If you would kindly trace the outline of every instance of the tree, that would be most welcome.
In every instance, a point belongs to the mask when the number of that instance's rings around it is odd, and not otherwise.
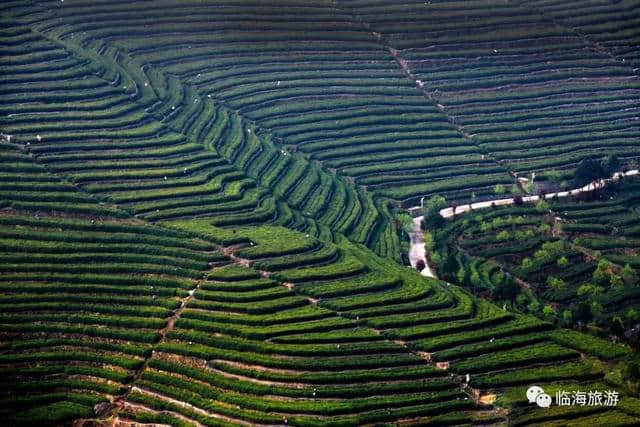
[[[435,249],[435,241],[432,233],[428,232],[425,232],[424,235],[425,244],[425,248],[430,252],[434,251]]]
[[[607,171],[605,171],[601,163],[591,158],[584,158],[578,165],[575,172],[573,183],[574,186],[579,187],[583,186],[591,182],[602,178],[607,175]]]
[[[425,209],[427,213],[431,212],[432,211],[438,211],[446,207],[447,205],[446,200],[443,196],[437,195],[435,195],[430,198],[429,198],[425,204]]]
[[[602,161],[602,166],[607,175],[611,176],[616,172],[620,170],[620,160],[616,154],[610,154]]]
[[[407,233],[411,232],[412,228],[412,219],[410,215],[406,213],[402,213],[397,215],[396,220],[396,229],[405,231]]]
[[[496,184],[494,188],[494,193],[498,195],[504,194],[506,190],[503,184]]]
[[[527,296],[523,293],[519,293],[516,297],[516,305],[520,308],[524,309],[524,308],[529,300]]]
[[[556,240],[558,241],[551,241],[545,242],[542,246],[543,249],[549,252],[554,255],[561,253],[562,253],[565,248],[565,242],[561,240]]]
[[[562,318],[563,322],[567,325],[571,325],[573,322],[573,315],[571,311],[572,310],[566,309],[562,312]]]
[[[614,335],[620,339],[623,339],[625,330],[624,323],[620,317],[618,316],[614,316],[611,322],[610,330]]]
[[[563,179],[564,175],[565,174],[561,171],[557,170],[550,170],[546,172],[545,171],[545,175],[549,181],[554,183],[558,183]]]
[[[505,241],[510,239],[510,233],[506,230],[502,230],[501,232],[497,234],[496,238],[500,241]]]
[[[540,213],[545,213],[549,211],[550,210],[550,206],[549,203],[543,200],[539,200],[536,204],[535,207],[536,211]]]
[[[638,284],[638,275],[636,271],[628,264],[627,264],[623,267],[622,272],[622,277],[625,283],[630,286],[634,286]]]
[[[520,289],[511,277],[504,277],[506,278],[496,285],[493,292],[494,297],[498,300],[507,301],[513,301],[519,293]]]
[[[444,248],[442,256],[442,260],[440,264],[440,268],[443,273],[453,274],[456,269],[458,265],[455,255],[452,251],[449,251]]]
[[[585,301],[582,301],[578,303],[571,304],[570,308],[572,312],[573,319],[577,321],[586,323],[590,321],[593,316],[591,310],[591,304]]]
[[[626,364],[623,365],[622,370],[622,378],[626,378],[635,382],[640,381],[640,358],[636,357],[630,361]]]
[[[592,276],[595,282],[598,283],[606,283],[608,278],[608,275],[606,271],[598,268],[593,272]]]
[[[537,313],[540,309],[541,308],[541,304],[536,300],[534,300],[530,302],[527,307],[527,311],[532,314],[533,314]]]
[[[417,271],[421,271],[425,269],[426,265],[424,261],[420,259],[416,262],[416,266],[415,267]]]
[[[611,275],[610,278],[610,285],[615,288],[616,287],[622,286],[625,284],[624,283],[621,277],[617,275]]]
[[[441,255],[437,252],[433,252],[431,255],[431,261],[432,261],[434,265],[438,266],[440,263],[442,259]]]
[[[591,306],[591,312],[593,316],[598,323],[601,323],[603,314],[604,312],[603,308],[601,304],[595,301],[592,301]]]
[[[594,284],[585,283],[580,286],[577,291],[577,295],[579,296],[583,296],[592,297],[600,295],[603,293],[603,288],[598,286],[592,285]]]
[[[535,192],[535,184],[532,182],[534,181],[530,181],[526,183],[525,188],[526,192],[529,194],[531,194]]]
[[[443,196],[435,195],[428,199],[424,206],[424,216],[426,225],[433,228],[437,227],[442,224],[444,220],[440,214],[440,210],[441,210],[447,207],[446,199]]]
[[[546,234],[550,231],[551,227],[546,223],[541,223],[537,228],[537,232],[541,234]]]
[[[595,282],[599,284],[604,284],[609,281],[610,271],[613,266],[611,262],[605,259],[600,259],[597,266],[596,270],[593,272],[592,276]]]
[[[626,330],[624,338],[627,344],[628,344],[632,347],[638,349],[640,349],[640,328],[639,326],[635,326]]]
[[[549,305],[545,305],[542,310],[542,312],[544,319],[549,320],[551,320],[553,317],[555,313],[555,312],[551,306]]]
[[[561,256],[563,257],[558,258],[557,263],[558,267],[563,268],[567,267],[569,263],[567,258],[565,256]]]
[[[538,249],[534,254],[534,259],[539,262],[541,263],[545,263],[551,260],[551,255],[548,250],[542,249]]]
[[[547,283],[549,287],[556,291],[566,289],[567,286],[565,281],[561,279],[550,276],[549,276],[547,280]]]

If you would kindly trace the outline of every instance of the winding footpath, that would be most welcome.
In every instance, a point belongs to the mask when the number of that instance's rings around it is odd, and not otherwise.
[[[429,266],[426,255],[424,236],[421,226],[423,215],[412,219],[412,228],[409,234],[410,238],[410,243],[409,258],[410,264],[414,269],[418,261],[421,260],[425,263],[425,268],[421,271],[421,275],[433,278],[437,278],[432,267]],[[553,193],[548,193],[543,196],[535,195],[522,197],[522,203],[533,203],[538,201],[542,198],[547,199],[567,197],[604,188],[611,183],[619,180],[623,177],[636,176],[640,175],[640,170],[636,169],[626,172],[615,172],[611,178],[596,180],[582,187],[570,190]],[[494,206],[503,206],[515,204],[515,198],[502,198],[489,200],[453,207],[443,208],[439,213],[444,218],[450,218],[456,215],[480,209],[488,208]]]

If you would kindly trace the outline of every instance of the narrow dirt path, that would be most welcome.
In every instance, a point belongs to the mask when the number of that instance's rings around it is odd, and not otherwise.
[[[124,402],[123,408],[132,412],[145,412],[157,415],[168,415],[178,419],[186,423],[194,425],[197,427],[206,427],[205,425],[195,420],[173,411],[165,410],[156,410],[141,404],[135,404],[128,402]],[[165,424],[150,424],[138,423],[116,417],[113,420],[113,427],[140,427],[144,426],[149,427],[173,427]]]
[[[194,297],[195,292],[202,286],[204,280],[199,280],[194,288],[189,291],[187,296],[183,297],[180,301],[180,305],[167,320],[166,326],[159,331],[160,337],[158,341],[154,345],[154,347],[165,340],[166,336],[174,327],[177,320],[178,320],[188,304]],[[114,397],[111,415],[117,418],[119,413],[131,392],[137,388],[134,384],[140,377],[147,368],[149,361],[153,356],[153,350],[150,355],[146,357],[143,363],[136,371],[132,378],[127,385],[126,392]]]
[[[134,386],[133,390],[139,393],[144,394],[159,400],[167,402],[192,411],[203,416],[222,420],[228,423],[231,423],[239,425],[256,426],[266,427],[272,425],[252,423],[238,418],[232,418],[221,414],[210,412],[195,406],[189,403],[178,400],[149,390]]]
[[[334,311],[335,315],[341,318],[351,320],[354,324],[367,329],[378,335],[386,337],[388,341],[397,345],[402,352],[406,352],[418,357],[426,363],[436,367],[440,364],[433,364],[430,353],[416,350],[408,342],[390,337],[385,330],[379,329],[367,323],[366,320],[362,320],[358,317],[354,319]],[[423,276],[436,278],[433,271],[428,265],[426,261],[424,239],[421,227],[421,222],[422,218],[414,218],[411,235],[413,260],[412,264],[422,258],[425,263],[425,268],[421,273]],[[238,362],[219,359],[215,361],[236,366],[240,366],[251,369],[276,372],[278,371],[287,372],[295,374],[296,371],[267,368],[257,365],[248,365]],[[457,376],[450,378],[456,383],[462,387],[462,391],[468,395],[468,399],[473,397],[467,388],[462,376]],[[280,285],[294,292],[295,284],[288,282],[280,282]],[[298,295],[306,297],[311,304],[317,304],[321,301],[299,292]],[[258,270],[263,277],[268,277],[271,273],[264,270]],[[233,249],[227,248],[225,254],[233,257]],[[232,259],[234,263],[239,264],[239,258]],[[444,369],[448,369],[448,365]]]
[[[514,172],[503,162],[497,159],[485,150],[474,140],[473,135],[469,134],[464,127],[457,122],[446,110],[446,109],[428,88],[425,82],[417,78],[411,70],[407,60],[403,58],[400,51],[390,46],[383,42],[382,36],[378,35],[377,38],[384,46],[402,70],[406,77],[416,85],[416,89],[428,100],[435,105],[436,108],[457,131],[477,149],[483,160],[489,160],[504,169],[511,177],[515,178]]]
[[[566,20],[555,17],[540,7],[531,6],[522,1],[518,1],[508,0],[508,3],[512,4],[520,8],[525,9],[532,13],[540,16],[557,27],[563,28],[570,33],[582,40],[585,46],[601,54],[610,58],[615,62],[627,65],[632,71],[634,75],[639,76],[638,69],[628,64],[624,55],[619,55],[612,49],[602,44],[594,35],[586,33]]]

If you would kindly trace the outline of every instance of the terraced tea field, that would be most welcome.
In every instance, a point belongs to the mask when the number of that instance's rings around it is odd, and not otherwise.
[[[503,422],[506,413],[489,409],[497,390],[521,390],[521,394],[508,403],[519,406],[530,381],[602,381],[608,365],[614,366],[630,350],[594,338],[586,342],[533,317],[510,314],[451,285],[425,279],[344,240],[329,245],[297,232],[278,227],[216,228],[207,220],[170,221],[160,227],[105,219],[92,225],[88,220],[3,216],[5,263],[2,333],[8,337],[21,337],[2,346],[5,369],[3,416],[17,424],[55,416],[91,416],[94,403],[112,400],[116,419],[182,424],[279,424],[285,418],[295,425],[342,424],[349,425],[419,417],[437,422]],[[549,413],[525,407],[510,414],[514,419],[548,417]],[[633,413],[619,408],[606,416],[629,423]],[[601,418],[578,407],[570,417]],[[21,245],[11,245],[12,238],[20,238]]]
[[[575,3],[482,0],[423,2],[362,1],[140,0],[10,0],[0,6],[0,424],[10,426],[86,425],[145,426],[291,425],[300,426],[405,425],[637,425],[640,421],[636,352],[623,336],[616,343],[601,330],[606,322],[631,328],[640,305],[636,289],[639,184],[629,178],[598,200],[550,202],[552,213],[524,205],[457,216],[431,232],[428,251],[441,257],[436,266],[442,280],[424,277],[407,267],[406,209],[438,194],[452,204],[494,197],[493,193],[519,193],[518,173],[571,179],[580,160],[616,154],[624,168],[634,166],[640,155],[637,120],[639,93],[635,37],[636,2],[589,1],[582,14],[569,14]],[[557,390],[616,390],[618,404],[539,407],[527,400],[526,390],[536,384],[553,396]],[[517,277],[527,301],[509,303],[483,298],[498,275]],[[585,304],[597,322],[579,333],[560,313]],[[534,255],[542,247],[554,258],[551,264]],[[565,284],[549,292],[547,275]],[[542,316],[543,304],[552,305],[558,316]],[[591,277],[599,278],[588,289],[580,286]]]
[[[627,326],[634,324],[637,311],[640,307],[638,299],[638,285],[640,218],[640,184],[637,179],[630,178],[602,190],[581,196],[587,200],[559,199],[542,202],[537,205],[521,205],[489,209],[459,215],[442,229],[433,232],[436,247],[449,262],[440,264],[441,274],[456,274],[469,286],[495,293],[502,294],[506,276],[512,276],[524,292],[519,305],[524,308],[534,300],[533,311],[540,313],[544,304],[549,304],[557,315],[572,311],[573,317],[565,319],[567,324],[594,320],[606,331],[611,329],[616,317]],[[509,299],[514,300],[516,295],[512,293]]]
[[[597,41],[606,28],[580,27],[580,16],[628,31],[619,42],[631,50],[637,45],[628,26],[637,12],[638,2],[595,1],[567,3],[555,2],[503,1],[405,2],[353,0],[344,2],[370,29],[378,34],[412,78],[421,82],[420,87],[457,126],[482,150],[514,174],[535,170],[560,168],[568,172],[581,159],[588,156],[595,158],[614,153],[622,157],[637,157],[638,74],[631,61],[632,52],[628,63],[616,45]],[[408,188],[399,193],[406,198]],[[596,4],[604,5],[605,10],[598,8]]]

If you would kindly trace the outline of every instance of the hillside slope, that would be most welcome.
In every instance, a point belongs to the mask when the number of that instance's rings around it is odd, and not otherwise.
[[[133,422],[176,426],[271,425],[639,425],[640,404],[621,375],[634,354],[629,347],[557,327],[539,318],[513,313],[447,282],[425,278],[403,265],[395,209],[419,204],[422,197],[442,193],[451,201],[486,196],[498,185],[511,187],[518,172],[562,167],[567,175],[578,160],[614,151],[627,163],[637,158],[637,75],[616,37],[606,45],[601,32],[578,19],[569,23],[554,2],[443,1],[437,2],[258,0],[14,1],[0,3],[0,167],[0,418],[8,425],[127,425]],[[526,400],[526,389],[534,383],[547,391],[618,390],[620,404],[540,408]]]

